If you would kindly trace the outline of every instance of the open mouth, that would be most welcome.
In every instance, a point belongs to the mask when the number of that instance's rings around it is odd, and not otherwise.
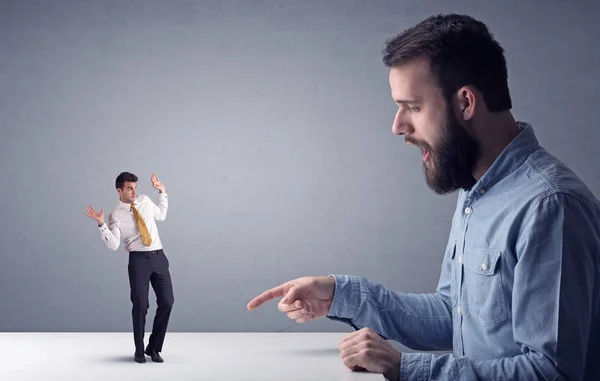
[[[428,150],[424,144],[419,144],[415,142],[407,140],[406,139],[406,143],[417,147],[422,151],[422,159],[425,163],[429,161],[431,155],[430,150]]]
[[[424,162],[427,162],[429,160],[430,154],[428,150],[423,149],[422,154],[422,158]]]

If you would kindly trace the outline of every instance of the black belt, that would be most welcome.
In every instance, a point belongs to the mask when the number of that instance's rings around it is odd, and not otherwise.
[[[157,250],[145,251],[132,251],[128,252],[131,254],[158,254],[163,252],[162,248]]]

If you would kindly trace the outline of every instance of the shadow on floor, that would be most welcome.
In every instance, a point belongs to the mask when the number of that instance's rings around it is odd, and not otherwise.
[[[307,356],[311,357],[316,356],[316,357],[327,356],[339,356],[340,352],[338,348],[324,348],[320,349],[294,349],[282,351],[277,351],[279,354],[283,353],[291,355],[302,356]]]
[[[112,356],[101,359],[103,362],[114,363],[129,363],[136,364],[132,355],[128,356],[122,355],[120,356]]]

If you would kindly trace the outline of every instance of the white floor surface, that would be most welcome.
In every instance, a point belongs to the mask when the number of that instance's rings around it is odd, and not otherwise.
[[[162,354],[165,363],[153,363],[148,356],[146,364],[138,364],[133,361],[133,338],[131,333],[0,333],[0,381],[30,381],[34,380],[55,381],[77,380],[82,381],[153,381],[256,380],[269,381],[273,380],[322,381],[381,381],[385,378],[380,374],[351,371],[344,366],[339,356],[338,344],[345,333],[188,333],[168,332]]]

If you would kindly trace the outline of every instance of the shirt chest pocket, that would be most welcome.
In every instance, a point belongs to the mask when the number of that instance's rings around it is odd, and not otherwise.
[[[485,326],[489,326],[497,324],[505,320],[508,316],[507,306],[502,283],[501,264],[501,251],[483,247],[472,246],[464,249],[464,260],[463,299],[466,305],[466,310]]]

